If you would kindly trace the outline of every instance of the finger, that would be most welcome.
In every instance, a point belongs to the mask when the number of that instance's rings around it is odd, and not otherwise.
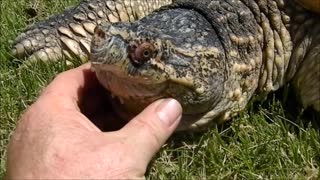
[[[128,139],[128,144],[132,151],[133,156],[137,158],[137,161],[144,160],[146,166],[152,158],[161,147],[166,141],[176,128],[181,118],[182,114],[182,108],[180,104],[176,100],[172,99],[163,99],[155,102],[150,105],[142,112],[127,124],[120,132],[124,134]]]
[[[91,67],[89,63],[88,63],[79,67],[59,74],[44,90],[40,98],[43,96],[53,95],[57,100],[57,101],[60,100],[69,105],[71,104],[75,106],[78,106],[82,100],[83,99],[83,95],[91,88],[93,88],[99,85],[99,84],[96,78],[95,73],[90,70]]]

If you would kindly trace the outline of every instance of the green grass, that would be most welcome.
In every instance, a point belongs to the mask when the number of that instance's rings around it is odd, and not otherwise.
[[[310,122],[320,121],[318,116],[301,117],[297,118],[291,113],[282,104],[292,99],[283,100],[275,95],[270,95],[268,100],[262,103],[257,102],[251,103],[246,111],[234,118],[232,122],[221,126],[211,126],[207,131],[195,133],[181,133],[174,135],[156,156],[148,168],[147,178],[152,179],[278,179],[320,179],[320,135],[319,128],[316,122],[313,126]],[[62,11],[64,7],[75,4],[78,0],[46,0],[40,1],[39,12],[37,18],[30,18],[24,11],[28,6],[28,0],[11,1],[7,0],[2,0],[0,15],[0,77],[0,137],[0,154],[1,158],[0,171],[0,180],[5,174],[6,147],[11,134],[21,113],[34,101],[42,88],[59,72],[67,70],[63,62],[45,64],[40,62],[24,68],[18,67],[19,61],[9,56],[10,42],[29,24],[40,20],[48,16]],[[288,119],[295,119],[294,123]]]

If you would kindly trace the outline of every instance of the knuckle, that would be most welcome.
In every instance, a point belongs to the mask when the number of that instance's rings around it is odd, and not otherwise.
[[[67,71],[63,72],[62,72],[57,75],[56,76],[54,79],[54,81],[58,81],[62,79],[65,79],[66,76],[68,76],[69,72]]]
[[[65,83],[69,81],[65,81],[71,78],[68,78],[70,75],[68,71],[65,72],[63,72],[57,75],[56,76],[52,82],[46,87],[43,89],[41,95],[55,95],[53,96],[59,95],[63,95],[64,93],[63,89],[65,88]],[[68,82],[71,83],[73,82]]]

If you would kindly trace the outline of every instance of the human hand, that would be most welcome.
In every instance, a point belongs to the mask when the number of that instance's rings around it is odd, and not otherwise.
[[[103,132],[92,123],[83,113],[88,114],[88,117],[95,117],[94,114],[99,114],[100,120],[102,116],[107,123],[110,117],[104,116],[96,112],[97,107],[102,105],[104,99],[96,95],[105,90],[96,90],[100,87],[94,74],[90,70],[90,65],[87,64],[80,67],[60,74],[54,80],[43,92],[36,102],[28,108],[18,123],[17,127],[10,141],[8,149],[7,170],[7,178],[18,179],[59,179],[63,178],[82,179],[116,179],[123,178],[128,179],[144,177],[148,163],[173,132],[180,121],[182,110],[180,105],[176,100],[170,99],[159,100],[153,103],[121,129],[117,131],[109,132]]]

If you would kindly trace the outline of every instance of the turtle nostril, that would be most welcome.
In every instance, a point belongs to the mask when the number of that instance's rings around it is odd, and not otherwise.
[[[100,26],[97,26],[94,30],[94,34],[98,37],[99,37],[103,39],[105,39],[106,35],[104,31],[103,30],[98,27]]]

